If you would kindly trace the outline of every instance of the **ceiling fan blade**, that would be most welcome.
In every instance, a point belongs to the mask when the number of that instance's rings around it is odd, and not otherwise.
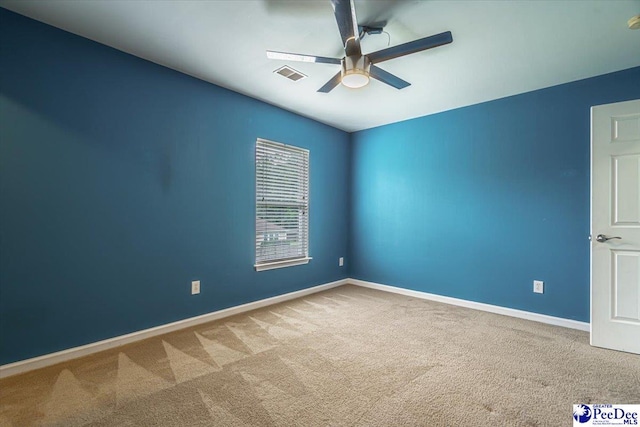
[[[372,65],[370,69],[370,76],[397,89],[402,89],[410,85],[410,83],[374,65]]]
[[[452,42],[453,40],[451,32],[447,31],[442,33],[416,40],[368,54],[367,55],[372,64],[378,63],[406,55],[422,51],[428,49],[444,45]]]
[[[323,86],[316,92],[328,93],[329,92],[337,86],[341,81],[341,72],[339,72]]]
[[[345,51],[346,56],[361,55],[361,51],[359,31],[355,11],[354,0],[331,0],[334,13]]]
[[[333,64],[341,64],[341,59],[325,57],[309,55],[290,53],[271,51],[267,51],[267,57],[270,59],[285,60],[289,61],[306,62],[322,63]]]

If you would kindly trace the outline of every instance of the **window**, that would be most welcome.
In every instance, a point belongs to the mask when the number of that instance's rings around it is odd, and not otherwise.
[[[258,139],[256,145],[256,252],[255,267],[257,271],[309,263],[309,250],[309,151],[304,149],[270,141]]]

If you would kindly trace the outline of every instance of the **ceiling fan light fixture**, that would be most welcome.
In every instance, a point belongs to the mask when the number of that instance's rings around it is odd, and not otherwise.
[[[364,70],[353,69],[348,73],[343,74],[341,81],[344,86],[354,89],[360,88],[366,86],[369,82],[370,78],[368,73]]]
[[[345,57],[342,61],[341,83],[345,86],[354,89],[364,87],[369,83],[370,77],[369,71],[371,67],[371,64],[367,56],[357,55]]]

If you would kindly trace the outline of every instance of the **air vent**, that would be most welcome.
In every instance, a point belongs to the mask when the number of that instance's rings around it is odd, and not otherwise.
[[[291,68],[290,67],[285,65],[286,66],[281,67],[274,71],[274,72],[283,76],[293,81],[298,81],[307,77],[307,76],[296,70]]]

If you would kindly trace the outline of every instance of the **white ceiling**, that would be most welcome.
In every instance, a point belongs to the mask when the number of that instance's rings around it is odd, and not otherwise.
[[[266,49],[342,58],[341,40],[329,0],[168,1],[132,0],[0,0],[0,6],[151,61],[267,102],[347,131],[355,131],[525,92],[640,65],[640,30],[628,30],[627,20],[640,12],[640,0],[471,1],[411,1],[389,0],[373,1],[355,0],[356,10],[360,25],[386,20],[391,46],[450,30],[455,41],[451,44],[382,63],[380,67],[413,84],[400,91],[375,80],[362,89],[349,89],[341,85],[328,94],[315,92],[339,70],[338,65],[286,62],[266,59]],[[362,42],[363,54],[387,47],[387,34],[365,36]],[[298,82],[292,82],[272,72],[286,63],[310,77]]]

